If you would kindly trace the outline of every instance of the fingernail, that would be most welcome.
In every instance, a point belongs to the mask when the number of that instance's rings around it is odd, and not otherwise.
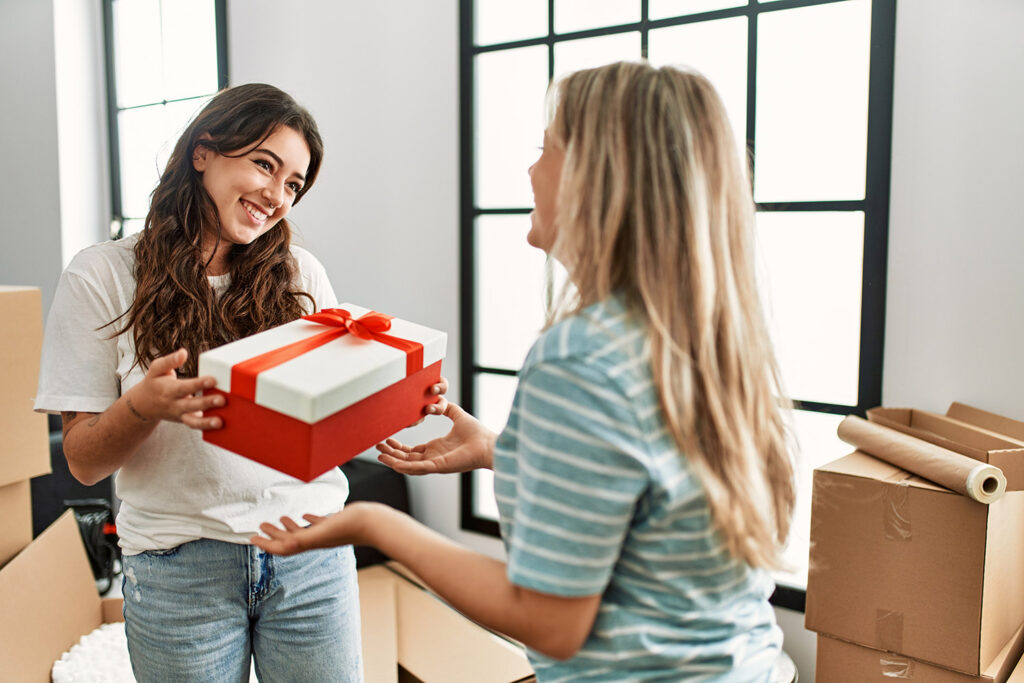
[[[203,384],[204,388],[210,388],[214,387],[216,383],[214,379],[210,378],[210,379],[205,380]]]

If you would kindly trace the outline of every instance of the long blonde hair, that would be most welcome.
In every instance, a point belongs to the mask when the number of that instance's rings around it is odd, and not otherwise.
[[[788,534],[795,498],[794,468],[784,419],[779,376],[756,289],[753,242],[754,208],[749,181],[722,103],[711,84],[701,75],[669,67],[657,69],[644,62],[623,62],[573,73],[552,85],[553,117],[548,129],[549,141],[565,151],[555,223],[557,235],[553,251],[570,273],[571,286],[563,289],[549,320],[555,320],[619,292],[648,327],[653,377],[670,434],[704,484],[713,520],[734,557],[758,567],[779,567],[779,550]]]

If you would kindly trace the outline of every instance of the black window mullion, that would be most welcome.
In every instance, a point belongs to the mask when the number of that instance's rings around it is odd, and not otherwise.
[[[460,52],[459,67],[460,89],[460,233],[460,397],[464,406],[472,413],[475,408],[475,380],[474,367],[475,345],[475,268],[474,191],[475,155],[473,135],[475,125],[474,82],[474,0],[461,0],[460,5]],[[473,471],[461,474],[460,489],[460,526],[465,529],[498,536],[497,523],[492,530],[480,528],[481,524],[488,521],[475,515]]]
[[[641,19],[640,23],[641,41],[641,56],[644,60],[648,58],[649,26],[649,0],[641,0]]]
[[[548,49],[548,78],[549,84],[554,76],[554,45],[555,29],[554,22],[555,0],[548,0],[548,30],[546,38]]]
[[[227,12],[226,4],[227,0],[215,0],[215,10],[217,53],[218,77],[218,91],[227,88],[229,84],[228,61]]]
[[[869,205],[866,200],[814,200],[812,201],[772,202],[764,202],[756,203],[756,210],[764,212],[816,212],[839,211],[845,212],[862,211],[867,211]]]
[[[757,49],[757,33],[758,17],[756,11],[756,0],[751,0],[751,4],[747,8],[748,29],[747,38],[747,63],[746,122],[745,138],[750,177],[751,189],[753,193],[756,169],[755,159],[756,103]]]
[[[866,156],[866,188],[867,205],[865,210],[859,384],[857,413],[863,416],[867,409],[881,404],[887,271],[887,256],[891,163],[892,112],[895,29],[895,0],[874,0],[871,9],[867,145]]]

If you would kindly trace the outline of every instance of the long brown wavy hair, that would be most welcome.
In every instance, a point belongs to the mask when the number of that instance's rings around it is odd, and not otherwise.
[[[795,501],[793,447],[784,418],[785,400],[755,281],[753,234],[755,214],[749,179],[720,98],[704,76],[670,67],[657,69],[645,62],[622,62],[571,74],[554,84],[549,97],[554,116],[548,127],[549,141],[566,152],[558,193],[554,252],[572,278],[549,315],[549,323],[620,292],[648,329],[653,378],[670,434],[703,483],[714,522],[733,556],[753,566],[778,567],[780,549],[788,534]]]
[[[112,322],[125,321],[118,334],[132,329],[136,350],[136,362],[146,368],[154,359],[184,347],[190,352],[185,366],[178,371],[179,375],[195,376],[200,352],[292,320],[312,310],[315,305],[312,296],[298,288],[295,262],[290,251],[291,225],[284,219],[248,245],[231,245],[227,258],[231,284],[218,299],[207,279],[206,264],[201,253],[205,236],[216,235],[219,244],[221,226],[217,207],[203,185],[202,174],[193,167],[193,155],[199,146],[225,156],[244,156],[284,125],[303,135],[311,153],[304,184],[292,203],[296,205],[314,184],[323,156],[323,143],[312,115],[279,88],[264,84],[245,84],[220,91],[202,110],[180,136],[152,196],[144,228],[135,247],[135,298],[127,311]]]

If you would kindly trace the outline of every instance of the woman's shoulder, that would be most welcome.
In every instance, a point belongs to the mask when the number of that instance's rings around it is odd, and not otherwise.
[[[298,275],[304,284],[314,283],[327,278],[325,268],[316,256],[306,248],[295,244],[290,244],[290,252],[296,265]]]
[[[313,296],[318,309],[337,305],[337,300],[325,268],[321,262],[307,249],[293,243],[289,248],[296,265],[296,276],[301,289]]]
[[[636,313],[630,310],[621,297],[615,296],[588,306],[573,314],[558,321],[542,333],[533,347],[527,359],[527,366],[543,362],[554,363],[576,361],[587,365],[604,367],[618,365],[643,353],[646,346],[646,332]]]
[[[312,269],[323,269],[321,262],[305,247],[292,243],[289,247],[292,256],[295,260],[301,272]]]
[[[65,272],[98,283],[114,280],[118,281],[131,280],[134,276],[135,254],[134,249],[139,236],[136,234],[116,240],[110,240],[87,246],[76,254],[66,268]]]

